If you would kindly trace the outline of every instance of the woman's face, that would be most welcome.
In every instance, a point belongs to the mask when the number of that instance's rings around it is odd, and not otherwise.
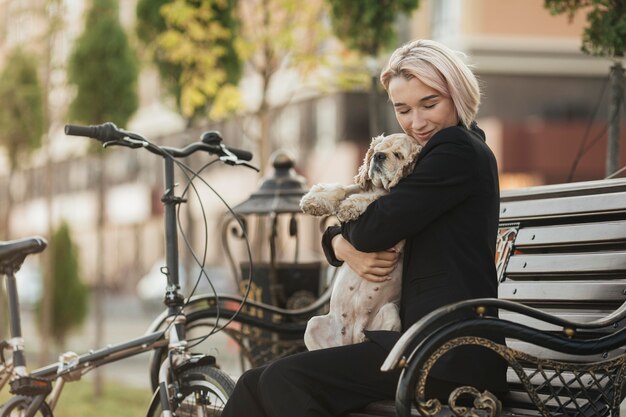
[[[388,93],[395,110],[396,117],[404,132],[418,141],[421,145],[425,145],[435,133],[445,128],[458,125],[459,120],[451,98],[445,97],[438,92],[414,77],[407,79],[401,76],[391,78],[388,89]]]

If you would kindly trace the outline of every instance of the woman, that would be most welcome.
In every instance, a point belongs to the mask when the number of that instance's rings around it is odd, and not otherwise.
[[[413,172],[395,186],[389,194],[372,203],[359,219],[327,230],[323,238],[323,248],[330,263],[338,266],[344,261],[364,279],[383,283],[398,261],[398,255],[389,249],[404,238],[403,285],[400,311],[403,330],[437,307],[462,300],[498,296],[494,261],[499,205],[499,188],[495,158],[485,143],[484,134],[473,121],[479,107],[480,95],[477,79],[454,52],[434,41],[418,40],[401,47],[394,52],[381,76],[381,82],[387,91],[398,121],[405,133],[424,146]],[[399,371],[383,373],[378,369],[400,334],[394,331],[366,332],[369,340],[363,343],[296,354],[264,367],[248,371],[242,375],[222,415],[226,417],[282,417],[339,416],[377,400],[394,398]],[[464,347],[446,354],[433,369],[427,385],[427,395],[445,399],[453,388],[468,384],[497,393],[505,391],[505,364],[493,354],[479,347]]]

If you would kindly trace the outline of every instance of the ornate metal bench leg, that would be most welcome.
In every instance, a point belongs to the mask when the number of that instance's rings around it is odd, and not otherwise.
[[[456,388],[450,395],[448,402],[451,411],[458,417],[499,417],[502,411],[502,405],[496,396],[488,391],[481,393],[476,389],[468,386]],[[466,395],[470,395],[474,397],[473,403],[474,407],[470,408],[459,406],[456,403],[460,397]],[[476,410],[484,410],[487,412],[478,414]]]

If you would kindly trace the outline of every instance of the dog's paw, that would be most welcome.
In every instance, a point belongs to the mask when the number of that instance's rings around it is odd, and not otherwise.
[[[345,190],[340,184],[317,184],[312,187],[310,191],[303,196],[300,202],[300,207],[304,213],[316,216],[330,215],[334,214],[340,201],[345,197]]]
[[[362,212],[351,200],[346,200],[340,204],[337,210],[336,216],[340,222],[344,223],[350,221],[354,220],[358,218]]]
[[[333,207],[327,203],[328,202],[318,198],[314,195],[305,194],[300,202],[300,207],[303,212],[315,216],[321,216],[328,215],[332,214]]]

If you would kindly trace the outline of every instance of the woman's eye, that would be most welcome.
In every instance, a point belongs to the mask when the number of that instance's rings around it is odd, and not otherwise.
[[[398,113],[401,114],[406,114],[410,111],[407,109],[403,109],[405,110],[398,110]]]
[[[429,109],[430,109],[435,107],[437,103],[432,103],[434,104],[429,104],[424,106],[424,108]]]

